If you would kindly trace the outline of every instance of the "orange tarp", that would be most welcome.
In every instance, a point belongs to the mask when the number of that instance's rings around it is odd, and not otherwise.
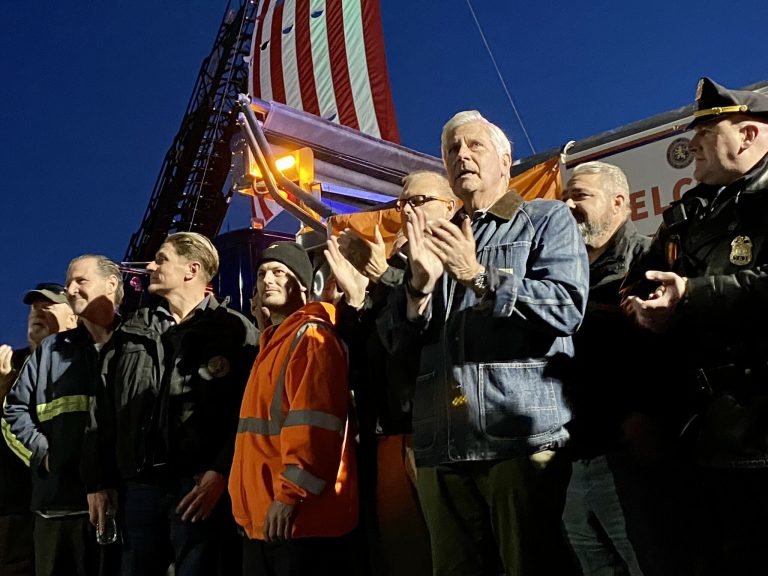
[[[364,239],[371,241],[375,241],[374,231],[377,224],[387,248],[387,254],[391,254],[392,247],[401,225],[400,212],[392,208],[383,210],[362,212],[332,216],[328,221],[331,235],[337,235],[344,230],[351,229]]]
[[[559,200],[562,196],[562,184],[560,176],[559,163],[559,156],[555,156],[548,161],[538,164],[527,170],[513,177],[510,181],[509,188],[514,188],[522,195],[525,200],[531,200],[537,198]]]

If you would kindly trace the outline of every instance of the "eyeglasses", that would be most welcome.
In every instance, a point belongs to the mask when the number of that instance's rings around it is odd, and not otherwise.
[[[413,208],[422,206],[428,202],[435,201],[439,201],[449,203],[454,201],[452,199],[423,195],[415,195],[408,198],[402,198],[397,200],[395,204],[395,208],[398,212],[403,210],[406,204],[410,205]]]
[[[36,285],[35,290],[38,291],[46,290],[55,294],[65,294],[66,290],[63,286],[57,283],[40,283]]]

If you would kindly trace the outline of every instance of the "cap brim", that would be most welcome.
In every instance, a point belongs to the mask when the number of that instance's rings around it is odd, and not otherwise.
[[[26,292],[23,298],[23,303],[28,305],[37,300],[44,299],[54,303],[68,303],[66,296],[66,294],[58,294],[48,290],[42,289],[44,290],[33,290]]]
[[[708,123],[717,121],[722,120],[726,118],[731,114],[728,113],[724,113],[720,114],[714,114],[695,117],[692,121],[685,126],[685,130],[689,130],[697,126]]]

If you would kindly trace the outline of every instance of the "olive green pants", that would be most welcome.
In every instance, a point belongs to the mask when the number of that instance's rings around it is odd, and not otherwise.
[[[562,516],[571,463],[560,454],[553,454],[549,459],[541,454],[532,459],[527,457],[498,461],[456,463],[442,466],[418,469],[417,488],[430,533],[434,576],[497,576],[501,573],[511,576],[568,576],[578,573],[574,558],[566,542],[562,526]]]

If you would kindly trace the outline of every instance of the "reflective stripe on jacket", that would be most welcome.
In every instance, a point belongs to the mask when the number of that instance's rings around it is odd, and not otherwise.
[[[99,355],[89,334],[82,325],[75,329],[52,335],[44,339],[25,364],[15,384],[6,397],[2,425],[3,436],[11,449],[32,470],[33,490],[31,506],[34,511],[87,511],[85,486],[78,472],[84,434],[94,397],[94,391],[98,375]],[[42,465],[47,454],[48,470]]]
[[[280,326],[267,329],[261,339],[260,350],[249,379],[242,404],[233,464],[229,480],[234,516],[250,539],[263,539],[263,526],[268,507],[275,500],[297,506],[292,537],[330,537],[343,535],[356,527],[358,510],[354,452],[348,419],[349,394],[347,361],[344,345],[334,331],[335,309],[326,303],[310,303],[291,315]]]

